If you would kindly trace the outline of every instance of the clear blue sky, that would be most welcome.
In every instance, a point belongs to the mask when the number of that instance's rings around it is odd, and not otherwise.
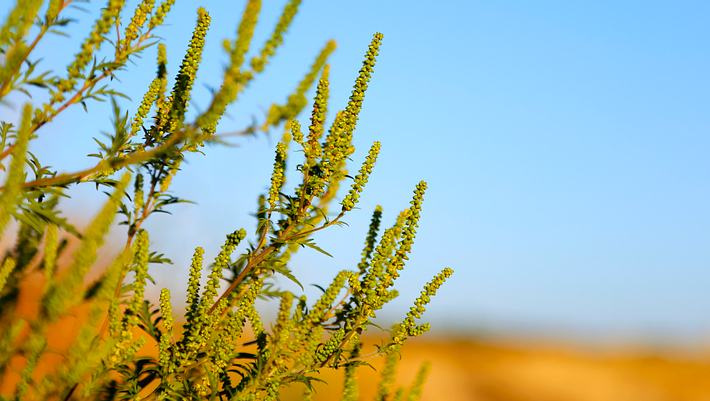
[[[427,318],[442,327],[543,334],[572,338],[641,338],[647,341],[704,341],[710,334],[710,156],[710,3],[703,1],[487,1],[418,2],[414,1],[305,1],[277,57],[221,125],[221,131],[238,130],[275,100],[283,101],[327,39],[334,38],[339,46],[331,61],[332,109],[343,106],[372,33],[382,31],[386,37],[356,135],[356,165],[374,139],[383,141],[381,157],[358,211],[350,214],[348,228],[334,229],[317,240],[336,257],[332,260],[306,251],[295,262],[306,282],[326,283],[338,269],[355,265],[372,207],[381,202],[388,223],[406,203],[417,180],[426,179],[430,186],[414,254],[401,280],[402,296],[384,315],[394,317],[404,313],[423,283],[443,266],[453,266],[457,273],[431,305]],[[239,140],[237,148],[209,147],[206,157],[193,157],[172,189],[198,204],[176,208],[174,217],[157,216],[152,226],[157,245],[179,262],[172,272],[157,275],[179,289],[186,274],[185,264],[194,246],[203,245],[213,256],[226,233],[242,225],[252,231],[255,196],[267,186],[275,137]],[[198,81],[216,86],[225,60],[220,48],[222,38],[233,38],[243,2],[221,0],[179,1],[160,34],[166,37],[173,74],[187,43],[198,5],[206,7],[214,19]],[[57,165],[79,168],[90,162],[80,156],[93,151],[91,126],[109,128],[104,108],[93,106],[89,115],[79,110],[67,114],[33,146],[36,151]],[[153,50],[124,76],[124,90],[137,100],[153,75]],[[57,38],[40,52],[59,69],[76,50],[67,39]],[[283,1],[267,1],[255,43],[261,43],[273,25]],[[206,90],[201,85],[194,103],[204,105]],[[72,28],[73,35],[87,31],[84,22]]]

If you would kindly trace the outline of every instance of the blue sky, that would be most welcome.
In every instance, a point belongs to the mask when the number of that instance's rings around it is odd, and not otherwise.
[[[333,260],[307,251],[294,261],[305,282],[324,284],[341,268],[355,266],[372,207],[383,204],[387,223],[406,205],[416,181],[424,178],[430,184],[414,254],[401,279],[401,297],[382,315],[388,319],[404,314],[420,287],[443,266],[452,266],[457,272],[430,307],[426,318],[444,328],[544,335],[576,339],[629,339],[681,343],[706,341],[710,332],[710,157],[710,48],[709,3],[700,1],[513,1],[499,2],[467,1],[427,2],[366,0],[357,2],[305,1],[282,47],[265,73],[249,89],[219,128],[223,131],[237,130],[264,111],[273,100],[283,101],[327,39],[336,39],[339,48],[331,59],[331,111],[344,105],[372,32],[381,31],[386,36],[355,137],[354,169],[374,139],[384,143],[379,161],[357,211],[348,218],[349,227],[333,229],[316,240],[334,256]],[[256,195],[267,187],[276,134],[237,141],[238,148],[208,147],[206,157],[192,157],[172,189],[198,204],[176,207],[174,216],[157,216],[151,225],[156,245],[179,263],[157,276],[181,288],[192,247],[202,245],[213,255],[227,232],[243,226],[252,231]],[[161,30],[169,49],[170,71],[174,73],[187,43],[197,6],[205,6],[214,18],[198,82],[217,86],[226,59],[220,48],[223,38],[233,38],[243,3],[222,0],[182,1],[166,21],[171,25]],[[78,109],[66,114],[32,146],[51,163],[75,170],[91,162],[82,157],[93,150],[94,127],[109,128],[105,106],[92,106],[89,115]],[[153,49],[123,77],[122,88],[137,100],[153,75]],[[60,69],[76,50],[68,39],[56,38],[39,50],[47,64]],[[255,42],[261,44],[274,24],[283,1],[266,2]],[[87,32],[86,15],[73,11],[83,21],[71,29],[73,36]],[[200,84],[194,102],[205,105],[206,89]],[[90,206],[75,198],[70,204],[77,212]]]

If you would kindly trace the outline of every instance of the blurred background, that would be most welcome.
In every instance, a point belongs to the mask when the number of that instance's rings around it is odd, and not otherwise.
[[[263,76],[254,82],[220,125],[220,132],[238,131],[263,117],[272,101],[284,102],[327,39],[335,39],[339,47],[331,58],[331,111],[344,107],[372,33],[383,32],[385,39],[356,133],[353,166],[359,165],[372,141],[380,139],[384,148],[358,209],[349,215],[347,227],[333,229],[315,239],[333,258],[304,250],[293,262],[302,283],[326,284],[338,270],[356,265],[373,207],[382,204],[387,224],[407,205],[415,184],[425,178],[430,186],[413,255],[399,282],[400,296],[378,317],[385,326],[405,314],[423,284],[445,265],[457,271],[429,307],[425,318],[433,324],[432,332],[405,348],[401,373],[404,383],[412,379],[420,361],[432,361],[432,377],[424,399],[479,400],[710,400],[710,305],[710,135],[710,24],[710,3],[703,1],[509,1],[505,2],[463,1],[430,2],[388,1],[328,2],[305,1],[283,45]],[[199,244],[214,256],[226,234],[241,226],[253,231],[257,195],[267,189],[275,145],[281,133],[277,131],[232,140],[234,147],[212,146],[191,158],[173,184],[173,193],[196,203],[174,206],[172,216],[154,216],[149,226],[156,248],[174,260],[174,266],[157,268],[154,277],[177,295],[183,287],[192,250]],[[218,85],[226,59],[221,48],[222,39],[234,37],[243,4],[235,0],[178,1],[160,33],[168,47],[169,69],[175,72],[190,37],[198,5],[206,8],[213,18],[191,112],[204,107],[211,85]],[[31,148],[48,164],[74,170],[88,166],[87,154],[95,151],[96,126],[111,129],[108,105],[91,105],[89,114],[78,108],[65,114]],[[90,14],[73,10],[78,22],[68,30],[72,38],[54,36],[38,51],[47,67],[62,69],[77,50],[71,46],[89,30]],[[121,89],[135,101],[121,101],[131,111],[154,75],[154,47],[122,78]],[[104,196],[89,187],[74,189],[66,205],[78,222],[90,218]],[[254,43],[261,43],[271,30],[285,1],[266,1]],[[81,6],[96,12],[104,2],[92,1]],[[10,3],[2,2],[0,17],[4,17]]]

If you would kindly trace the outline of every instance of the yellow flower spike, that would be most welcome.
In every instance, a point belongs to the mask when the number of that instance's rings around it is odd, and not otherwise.
[[[143,126],[143,121],[150,111],[153,105],[159,97],[161,92],[161,88],[163,84],[159,78],[155,78],[150,84],[148,89],[144,95],[132,121],[130,135],[132,136],[136,135]]]
[[[291,120],[288,124],[291,132],[291,136],[293,140],[297,143],[302,146],[304,146],[304,138],[303,133],[301,130],[301,126],[298,120]]]
[[[373,38],[364,59],[363,64],[356,79],[349,101],[345,109],[337,115],[326,139],[323,162],[327,176],[331,175],[339,168],[354,149],[352,146],[352,136],[357,124],[359,114],[361,110],[365,94],[374,69],[376,59],[383,36],[381,33],[376,33]]]
[[[420,318],[425,311],[425,307],[430,301],[431,297],[435,296],[437,291],[443,284],[453,273],[453,269],[446,267],[426,284],[419,297],[415,300],[414,304],[410,309],[402,323],[398,325],[394,332],[392,342],[394,345],[402,344],[406,338],[420,335],[429,330],[429,324],[417,325],[416,320]]]
[[[187,308],[186,319],[189,324],[194,318],[199,306],[199,294],[201,274],[203,266],[203,261],[204,249],[200,247],[197,247],[193,254],[189,271],[189,275],[186,299]]]
[[[330,317],[327,314],[333,305],[335,299],[342,289],[346,281],[353,273],[347,270],[344,270],[339,272],[325,291],[311,309],[307,315],[306,320],[310,326],[318,325]],[[303,327],[307,330],[310,330],[310,327]]]
[[[15,5],[7,16],[4,22],[0,28],[0,47],[4,47],[8,44],[14,41],[18,41],[24,37],[30,29],[43,2],[42,0],[17,0]]]
[[[284,292],[282,296],[277,316],[276,323],[276,327],[283,327],[289,324],[291,313],[291,309],[293,302],[293,294],[289,292]]]
[[[215,259],[201,298],[197,301],[196,296],[199,280],[199,269],[202,259],[202,252],[196,251],[191,269],[191,275],[188,287],[188,302],[187,323],[184,329],[183,340],[181,344],[181,364],[187,363],[202,347],[207,346],[208,338],[208,331],[218,318],[221,312],[225,310],[228,304],[228,299],[222,299],[215,309],[214,313],[210,313],[210,309],[213,305],[214,298],[217,294],[219,285],[223,275],[223,270],[229,266],[231,255],[239,244],[246,236],[246,230],[240,229],[228,235],[219,253]]]
[[[288,96],[286,103],[282,105],[274,104],[270,108],[262,129],[266,132],[269,127],[276,126],[283,121],[296,118],[298,115],[308,103],[306,92],[311,88],[319,73],[324,67],[330,54],[334,51],[336,46],[334,41],[328,41],[314,61],[309,70],[297,86],[294,92]]]
[[[144,184],[143,175],[141,174],[137,174],[134,183],[134,193],[133,197],[134,205],[134,216],[140,215],[144,206],[145,199],[144,198],[144,192],[143,188]]]
[[[74,263],[67,269],[67,273],[47,295],[43,301],[43,305],[49,321],[53,321],[79,300],[83,294],[79,289],[85,277],[98,255],[98,249],[102,246],[109,228],[114,219],[115,215],[130,179],[130,173],[125,173],[122,178],[118,181],[112,194],[84,232],[83,238],[75,253]]]
[[[246,307],[245,313],[248,320],[257,339],[265,330],[263,323],[258,313],[255,308],[253,303]]]
[[[50,0],[45,14],[45,20],[50,23],[55,21],[63,4],[64,0]]]
[[[392,393],[392,389],[395,379],[397,362],[400,360],[399,346],[388,350],[385,357],[385,364],[382,371],[377,393],[375,399],[378,401],[385,401],[391,399]]]
[[[20,380],[17,386],[15,394],[17,399],[23,399],[29,387],[29,385],[32,379],[32,375],[37,365],[39,358],[44,351],[47,345],[47,343],[44,337],[36,335],[32,335],[28,341],[27,348],[27,361],[20,374]]]
[[[258,56],[251,59],[250,63],[253,70],[258,73],[262,72],[270,57],[271,57],[275,54],[276,50],[283,42],[283,36],[290,26],[294,17],[297,13],[301,2],[301,0],[290,0],[283,9],[282,13],[271,35],[260,51]]]
[[[162,42],[158,44],[157,53],[157,67],[156,78],[166,78],[167,74],[167,52],[166,45]]]
[[[337,351],[345,336],[345,330],[341,328],[332,333],[331,337],[316,351],[314,358],[315,361],[320,364],[326,361]]]
[[[210,348],[214,356],[214,359],[221,373],[225,372],[229,362],[233,357],[236,352],[235,345],[239,339],[243,331],[245,321],[249,318],[254,303],[263,285],[263,278],[252,284],[244,297],[240,301],[236,311],[228,313],[214,343]]]
[[[5,365],[10,359],[16,341],[29,325],[27,321],[20,318],[11,322],[11,323],[9,328],[0,334],[0,364]]]
[[[308,146],[305,151],[309,168],[315,164],[315,160],[321,156],[321,150],[320,140],[324,132],[324,128],[327,112],[327,105],[329,97],[329,65],[325,64],[317,87],[311,115],[311,123],[309,127]]]
[[[45,288],[48,288],[51,284],[54,278],[59,241],[59,230],[57,225],[48,223],[45,235],[44,256],[43,265],[46,282]]]
[[[84,70],[94,57],[94,53],[99,49],[111,27],[114,26],[125,4],[125,0],[108,0],[105,8],[103,8],[100,18],[96,21],[89,35],[82,44],[80,52],[76,54],[74,59],[68,68],[68,77],[60,86],[60,91],[68,91],[74,88],[75,85],[74,80],[80,77]]]
[[[200,115],[196,120],[196,125],[202,129],[206,134],[214,134],[216,130],[218,122],[222,117],[228,105],[235,101],[239,93],[243,88],[244,84],[251,79],[251,75],[242,71],[242,65],[251,43],[259,13],[261,8],[261,0],[249,0],[244,9],[237,31],[237,36],[233,45],[230,46],[230,61],[228,66],[225,71],[222,84],[218,91],[213,97],[210,105],[205,112]]]
[[[199,65],[201,61],[206,36],[211,20],[210,16],[204,8],[199,8],[196,26],[193,33],[188,49],[182,61],[171,95],[172,100],[170,109],[168,116],[167,132],[173,132],[182,125],[187,108],[189,99]]]
[[[159,300],[160,302],[160,312],[162,319],[162,330],[159,343],[159,361],[162,368],[169,373],[173,364],[171,356],[170,349],[172,343],[173,321],[170,291],[164,287],[161,291]]]
[[[309,332],[307,334],[304,341],[303,352],[299,356],[299,362],[305,365],[312,364],[316,360],[314,356],[320,348],[321,342],[323,335],[324,330],[323,326],[316,326]]]
[[[2,291],[7,281],[7,279],[15,268],[16,264],[15,260],[11,257],[7,257],[0,268],[0,292]]]
[[[164,19],[171,9],[176,0],[164,0],[156,9],[153,14],[150,20],[149,25],[149,29],[151,30],[163,24]]]
[[[349,363],[345,365],[344,372],[343,394],[342,401],[357,401],[359,398],[358,383],[356,373],[357,364]],[[361,345],[360,339],[356,337],[354,346],[350,354],[350,358],[356,358],[359,356]]]
[[[360,194],[368,180],[378,156],[381,148],[380,141],[375,141],[372,146],[366,158],[362,165],[358,175],[355,176],[350,191],[342,201],[341,203],[343,211],[350,211],[358,202]]]
[[[382,216],[382,207],[378,204],[374,210],[363,250],[361,256],[361,260],[358,265],[358,269],[361,275],[365,274],[369,265],[369,261],[375,246],[376,239],[378,234]]]
[[[228,235],[226,240],[219,253],[215,259],[212,266],[211,272],[208,278],[202,297],[200,301],[201,307],[205,307],[204,312],[210,307],[211,307],[218,290],[219,284],[223,276],[223,270],[229,267],[231,255],[239,244],[246,236],[246,232],[243,228]]]
[[[147,231],[141,230],[136,234],[135,245],[135,250],[133,262],[134,279],[132,287],[133,294],[130,301],[128,308],[129,313],[127,322],[128,327],[138,325],[139,321],[138,316],[143,306],[146,282],[148,277],[149,251],[149,237]]]
[[[426,181],[420,181],[416,186],[409,210],[410,212],[402,233],[402,238],[399,244],[396,252],[388,267],[387,271],[393,280],[397,278],[400,270],[402,270],[410,252],[415,239],[424,196],[427,186]]]
[[[14,148],[12,152],[12,160],[7,171],[4,188],[0,194],[0,232],[3,231],[17,205],[21,200],[22,193],[21,191],[25,175],[24,171],[29,141],[31,136],[31,125],[32,109],[31,105],[26,104],[23,108],[20,126],[16,136]]]
[[[157,63],[156,80],[158,80],[158,88],[157,97],[155,102],[156,108],[156,112],[162,109],[165,109],[167,82],[167,51],[164,43],[159,43],[157,51]]]
[[[392,283],[392,278],[387,274],[386,265],[394,252],[397,242],[401,235],[404,226],[410,214],[409,209],[406,209],[399,214],[395,224],[384,232],[377,247],[375,249],[371,260],[369,269],[364,275],[362,282],[362,289],[364,298],[365,306],[371,307],[373,311],[380,308],[385,302],[385,298],[386,292],[380,289],[387,289]]]
[[[170,168],[168,172],[162,179],[160,183],[160,192],[167,192],[172,182],[173,178],[180,169],[181,160],[176,160]]]
[[[414,381],[411,386],[408,393],[406,401],[420,401],[422,396],[423,385],[429,373],[431,366],[429,363],[424,363],[418,371]]]
[[[126,248],[114,261],[107,271],[102,286],[96,298],[109,304],[108,311],[109,333],[112,337],[116,337],[122,328],[122,312],[119,306],[120,298],[115,296],[115,289],[120,285],[119,281],[126,275],[132,261],[135,250],[135,242],[132,247]]]
[[[245,8],[237,30],[237,35],[230,56],[230,67],[238,69],[241,69],[242,65],[244,62],[246,54],[249,50],[262,4],[261,0],[249,0]]]
[[[25,60],[27,55],[30,50],[24,39],[29,32],[43,2],[43,0],[17,0],[16,4],[9,13],[0,29],[0,46],[3,50],[3,56],[2,65],[0,65],[0,99],[7,95],[11,88],[11,81]]]
[[[279,199],[280,192],[285,182],[286,152],[286,147],[285,143],[281,142],[276,147],[275,157],[271,179],[271,185],[269,191],[268,201],[271,209],[275,208]]]
[[[286,152],[288,152],[288,148],[293,138],[292,137],[292,133],[291,124],[289,123],[290,124],[285,124],[282,131],[282,135],[280,139],[280,143],[281,141],[286,147]]]
[[[148,15],[152,11],[155,4],[155,0],[142,0],[136,7],[130,22],[124,32],[120,48],[116,50],[123,52],[127,50],[133,41],[139,37],[140,32],[147,20]]]

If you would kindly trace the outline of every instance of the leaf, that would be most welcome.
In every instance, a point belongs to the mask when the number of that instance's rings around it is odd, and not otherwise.
[[[334,257],[332,255],[318,246],[317,246],[313,240],[310,238],[300,244],[303,246],[305,246],[315,250],[327,256],[332,257]]]
[[[311,286],[313,286],[319,289],[320,291],[321,289],[321,292],[325,293],[326,291],[327,290],[323,287],[317,284],[311,284]]]
[[[284,269],[283,270],[279,269],[278,270],[274,270],[277,272],[288,278],[290,280],[296,284],[302,289],[300,290],[304,290],[303,286],[292,273],[290,270]]]
[[[149,257],[149,263],[160,264],[173,264],[172,260],[166,257],[165,256],[164,254],[155,252],[156,251],[151,251]]]

